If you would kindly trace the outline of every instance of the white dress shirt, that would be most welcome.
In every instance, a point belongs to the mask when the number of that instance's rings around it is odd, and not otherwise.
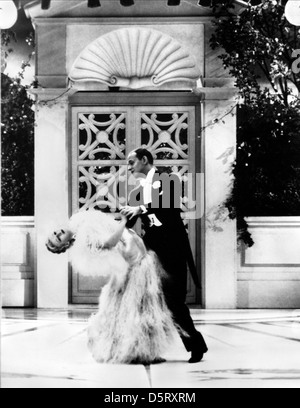
[[[152,168],[148,173],[145,179],[141,179],[140,182],[141,186],[143,187],[144,203],[146,205],[152,202],[152,188],[153,180],[156,170],[155,168]]]
[[[140,180],[140,184],[143,188],[144,202],[145,205],[150,204],[152,201],[152,197],[153,179],[156,172],[156,168],[152,168],[148,173],[146,178]],[[162,226],[162,224],[154,214],[149,214],[148,217],[149,218],[151,222],[151,226],[156,225],[154,226],[158,227]],[[147,213],[147,208],[143,205],[141,206],[140,206],[143,213],[143,214]]]

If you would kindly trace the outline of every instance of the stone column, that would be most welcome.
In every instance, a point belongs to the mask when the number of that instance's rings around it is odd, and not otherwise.
[[[68,287],[69,283],[68,274],[68,254],[56,255],[49,253],[45,245],[47,236],[52,230],[65,224],[69,217],[69,182],[68,137],[67,127],[68,111],[67,99],[58,98],[56,101],[46,102],[55,98],[62,94],[64,90],[54,90],[38,91],[37,98],[35,140],[35,213],[37,244],[37,308],[59,308],[68,306]]]
[[[231,191],[233,178],[231,168],[236,156],[236,108],[229,112],[235,105],[235,96],[236,90],[228,88],[205,88],[201,91],[205,93],[203,126],[206,127],[203,133],[203,150],[205,181],[205,218],[203,224],[205,231],[203,250],[204,259],[203,306],[207,309],[233,309],[237,307],[237,266],[236,261],[237,253],[236,222],[229,219],[228,214],[223,205]],[[228,113],[224,119],[211,125],[216,118],[221,118]]]

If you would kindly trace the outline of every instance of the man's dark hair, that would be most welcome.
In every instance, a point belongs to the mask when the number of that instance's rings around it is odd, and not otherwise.
[[[141,160],[145,157],[147,158],[150,165],[153,165],[154,161],[154,159],[152,153],[148,150],[144,148],[139,148],[135,150],[134,151],[138,159]]]

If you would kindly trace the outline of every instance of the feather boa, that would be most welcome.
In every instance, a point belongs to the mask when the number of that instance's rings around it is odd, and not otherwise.
[[[126,276],[129,266],[117,247],[109,249],[101,249],[101,246],[106,243],[119,228],[119,224],[107,215],[97,211],[88,211],[76,214],[71,218],[70,223],[71,230],[76,233],[76,239],[70,250],[70,261],[75,270],[85,277],[105,277],[118,276],[121,280]],[[124,229],[120,229],[120,238],[123,233]]]

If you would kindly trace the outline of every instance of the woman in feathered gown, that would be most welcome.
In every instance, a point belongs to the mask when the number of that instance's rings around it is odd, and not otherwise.
[[[171,314],[166,305],[162,290],[162,281],[164,277],[164,272],[155,254],[151,251],[147,251],[141,238],[132,230],[126,229],[126,218],[120,215],[105,214],[99,211],[87,211],[76,214],[72,217],[67,228],[58,230],[51,235],[47,243],[47,248],[54,253],[61,253],[70,248],[70,259],[73,267],[84,276],[102,276],[107,278],[107,283],[102,290],[99,301],[99,308],[98,313],[92,316],[89,322],[88,331],[89,347],[95,359],[99,362],[107,363],[142,364],[152,364],[162,361],[161,357],[168,347],[174,335],[178,329],[174,325]]]

